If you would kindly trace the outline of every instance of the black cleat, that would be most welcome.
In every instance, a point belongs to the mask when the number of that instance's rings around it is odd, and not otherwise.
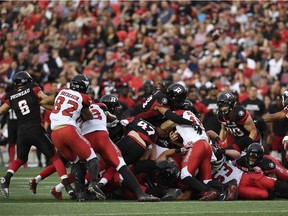
[[[1,188],[1,193],[3,198],[8,198],[9,196],[9,184],[3,176],[0,180],[1,187],[0,190]]]
[[[77,196],[74,190],[73,189],[67,192],[71,200],[76,200],[77,198]]]
[[[106,198],[106,196],[102,190],[98,187],[97,183],[91,182],[89,186],[88,185],[88,190],[90,193],[94,193],[95,194],[97,199],[100,200],[105,200]]]
[[[161,200],[157,197],[152,196],[154,195],[149,195],[145,193],[144,194],[138,197],[138,201],[141,202],[157,202]]]
[[[175,188],[170,188],[172,189],[168,189],[166,193],[162,198],[161,196],[161,201],[171,201],[176,200],[177,197],[182,193],[181,189]]]
[[[80,202],[84,202],[86,200],[85,193],[86,192],[81,192],[77,193],[77,201]]]
[[[76,200],[77,198],[77,196],[74,190],[71,185],[69,185],[65,187],[65,189],[71,200]]]

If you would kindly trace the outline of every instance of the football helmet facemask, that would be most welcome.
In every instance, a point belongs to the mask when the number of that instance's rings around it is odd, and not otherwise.
[[[258,143],[253,143],[248,146],[247,151],[245,157],[247,166],[252,167],[258,166],[261,162],[263,159],[264,153],[264,149],[262,145]]]
[[[16,87],[18,88],[20,86],[27,85],[25,84],[32,83],[33,81],[33,80],[29,73],[28,73],[25,71],[20,71],[16,73],[13,78],[13,82],[15,86]]]
[[[225,93],[221,93],[217,98],[218,113],[219,113],[225,116],[228,116],[233,109],[235,105],[235,99],[233,94],[229,92],[223,92]]]
[[[80,74],[79,74],[72,78],[72,80],[70,82],[70,89],[72,89],[72,90],[86,94],[89,86],[89,80],[86,75]]]

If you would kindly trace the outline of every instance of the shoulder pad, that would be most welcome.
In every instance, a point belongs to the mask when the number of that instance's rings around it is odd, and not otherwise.
[[[242,106],[236,105],[234,109],[233,110],[234,117],[236,121],[238,121],[242,119],[246,116],[246,112],[247,112],[245,108]]]

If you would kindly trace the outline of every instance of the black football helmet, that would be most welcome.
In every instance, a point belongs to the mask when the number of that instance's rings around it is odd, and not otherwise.
[[[113,95],[105,95],[100,98],[100,102],[105,104],[107,107],[110,113],[111,112],[113,114],[118,114],[122,107],[117,97]]]
[[[247,166],[252,167],[258,166],[261,162],[263,158],[264,154],[264,149],[262,145],[258,143],[253,143],[248,146],[245,157]]]
[[[174,184],[180,176],[180,172],[179,168],[175,165],[173,161],[169,161],[167,164],[167,167],[160,169],[155,175],[156,182],[163,188],[168,188],[173,187]]]
[[[233,94],[229,92],[223,92],[225,93],[221,93],[217,98],[218,113],[223,114],[221,115],[228,116],[230,112],[231,111],[232,111],[235,105],[235,98]],[[229,107],[229,109],[224,111],[223,112],[222,108],[224,105],[228,105]]]
[[[18,88],[20,86],[27,85],[25,84],[32,83],[33,81],[33,80],[29,73],[28,73],[25,71],[20,71],[16,73],[13,78],[13,82],[15,86],[16,87]]]
[[[201,115],[200,114],[191,101],[187,100],[185,100],[185,102],[178,108],[185,110],[187,110],[193,112],[195,116],[199,119],[201,119]]]
[[[81,74],[77,74],[79,75],[74,76],[70,82],[70,89],[86,94],[89,86],[89,80],[86,75]]]
[[[285,108],[285,104],[284,106],[285,101],[288,97],[288,89],[286,90],[285,90],[282,96],[282,103],[284,108]]]
[[[148,80],[143,84],[143,88],[144,94],[146,97],[151,95],[155,93],[156,89],[154,85],[153,81]]]
[[[170,105],[174,107],[179,107],[183,105],[185,101],[187,96],[187,92],[185,88],[181,84],[175,83],[177,84],[173,84],[168,87],[166,94],[167,97]]]

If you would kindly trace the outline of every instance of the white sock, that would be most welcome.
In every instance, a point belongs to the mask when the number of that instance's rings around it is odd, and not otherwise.
[[[99,183],[103,183],[101,184],[106,185],[108,182],[109,181],[105,178],[101,178],[99,182]]]
[[[36,183],[38,184],[42,179],[43,178],[39,175],[38,174],[35,178]]]
[[[61,183],[59,183],[59,184],[55,186],[55,190],[58,192],[62,192],[63,188],[64,190],[64,185]]]

